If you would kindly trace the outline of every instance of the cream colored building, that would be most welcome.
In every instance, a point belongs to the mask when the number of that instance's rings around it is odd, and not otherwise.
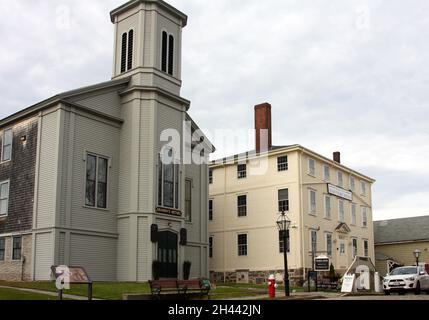
[[[289,271],[294,282],[304,280],[306,271],[312,268],[312,255],[329,255],[336,270],[342,273],[351,264],[355,255],[368,256],[374,261],[374,246],[371,191],[374,180],[341,164],[339,153],[335,153],[335,160],[329,159],[300,145],[277,147],[271,146],[271,106],[267,104],[255,106],[256,118],[257,145],[260,151],[268,150],[265,156],[258,160],[256,153],[239,155],[214,162],[210,168],[209,206],[210,270],[212,278],[218,281],[259,282],[265,281],[270,273],[277,273],[278,278],[282,280],[284,264],[276,222],[283,207],[292,223],[290,233]],[[263,174],[252,174],[259,165],[267,167]],[[266,141],[259,144],[259,132],[265,132]]]

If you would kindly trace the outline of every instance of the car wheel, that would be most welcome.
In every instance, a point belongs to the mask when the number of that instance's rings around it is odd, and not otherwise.
[[[415,293],[416,295],[420,295],[421,291],[421,289],[420,282],[417,282],[416,289],[415,288]]]
[[[390,291],[385,290],[384,293],[384,294],[388,296],[389,294],[390,296]]]

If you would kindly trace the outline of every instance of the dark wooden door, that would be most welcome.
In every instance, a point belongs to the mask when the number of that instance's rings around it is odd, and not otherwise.
[[[159,233],[158,246],[158,259],[161,263],[161,269],[160,278],[170,278],[177,279],[178,275],[178,235],[172,232],[167,231]]]

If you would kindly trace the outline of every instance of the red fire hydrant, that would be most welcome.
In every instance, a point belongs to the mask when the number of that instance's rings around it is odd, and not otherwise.
[[[269,297],[271,298],[275,298],[276,296],[276,288],[279,286],[276,283],[276,279],[274,275],[270,275],[268,280],[269,288]]]

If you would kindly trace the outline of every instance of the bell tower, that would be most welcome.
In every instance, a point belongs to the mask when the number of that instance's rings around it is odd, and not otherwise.
[[[164,1],[160,0],[131,0],[111,12],[111,21],[115,24],[114,43],[113,79],[132,76],[133,84],[139,86],[158,87],[176,95],[180,95],[181,81],[182,28],[187,25],[187,16]]]

